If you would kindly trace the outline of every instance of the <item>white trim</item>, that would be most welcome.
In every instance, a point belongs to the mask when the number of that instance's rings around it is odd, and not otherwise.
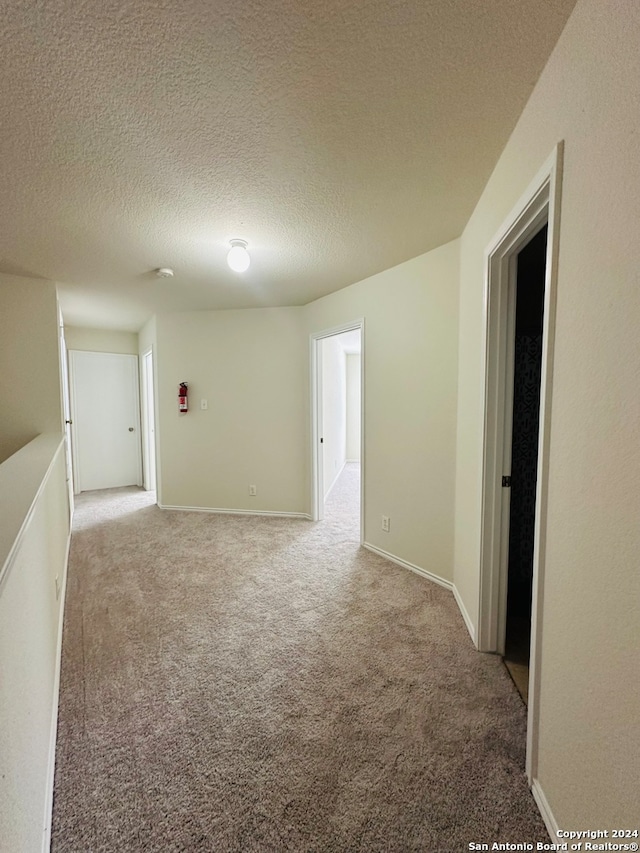
[[[156,420],[155,387],[155,362],[153,345],[151,345],[139,356],[141,420],[142,444],[143,488],[147,491],[157,491],[157,459],[155,435],[157,428]],[[153,440],[149,434],[149,409],[148,405],[149,391],[147,363],[147,359],[150,359],[151,367],[153,410],[152,414],[154,431]],[[150,481],[150,470],[152,457],[154,462],[153,466],[155,484],[152,488]]]
[[[141,435],[142,439],[142,488],[146,491],[150,491],[149,486],[149,448],[148,425],[148,399],[146,369],[146,358],[151,349],[141,354],[139,352],[139,378],[140,396],[139,400],[140,406]]]
[[[529,785],[536,776],[540,702],[539,698],[542,612],[549,459],[551,392],[559,238],[559,219],[562,167],[563,143],[559,143],[502,226],[485,253],[485,340],[483,366],[485,381],[485,417],[481,448],[483,462],[480,558],[480,585],[477,645],[481,651],[502,652],[504,643],[504,621],[506,617],[506,571],[508,532],[508,498],[501,486],[505,448],[510,442],[511,425],[508,421],[509,319],[513,301],[509,294],[513,286],[514,256],[547,222],[548,228],[544,305],[542,371],[540,395],[539,440],[533,579],[532,619],[526,764]]]
[[[365,452],[365,438],[366,422],[365,418],[366,378],[365,355],[366,351],[365,344],[365,318],[360,319],[360,341],[361,345],[360,354],[360,455],[359,463],[360,485],[360,539],[361,545],[365,540],[365,521],[366,517],[365,512],[365,463],[366,459]]]
[[[363,541],[362,546],[373,553],[421,576],[430,581],[451,591],[453,590],[453,583],[442,578],[416,565],[402,559],[371,544]]]
[[[360,383],[360,405],[361,409],[360,434],[360,480],[360,544],[364,546],[365,540],[365,412],[365,321],[364,317],[333,328],[310,334],[309,344],[310,393],[311,478],[310,518],[314,521],[322,520],[325,496],[322,496],[322,483],[321,456],[319,452],[319,419],[321,415],[321,375],[318,356],[319,342],[323,339],[359,329],[361,338]]]
[[[68,355],[64,329],[64,322],[61,307],[56,296],[58,309],[58,324],[59,334],[58,338],[59,352],[59,363],[61,382],[62,413],[63,417],[62,431],[65,435],[65,459],[66,463],[69,498],[70,522],[73,512],[75,489],[75,473],[73,469],[72,442],[72,417],[71,412]]]
[[[158,503],[158,507],[163,510],[222,514],[275,517],[296,518],[311,520],[311,515],[304,513],[281,511],[259,511],[240,509],[216,508],[205,507],[187,506],[166,505]]]
[[[551,165],[546,268],[544,316],[546,325],[543,337],[542,363],[544,367],[541,380],[540,405],[540,431],[543,438],[539,445],[536,504],[538,509],[536,515],[534,549],[534,564],[532,598],[531,651],[529,673],[526,769],[530,786],[538,773],[538,761],[540,710],[540,694],[542,647],[542,634],[548,498],[553,366],[560,231],[563,158],[563,143],[559,143],[556,152],[555,165]]]
[[[349,463],[354,464],[360,464],[360,460],[358,459],[346,459],[345,462],[345,464]]]
[[[3,564],[0,568],[0,589],[10,574],[23,538],[35,512],[36,505],[47,483],[53,468],[61,451],[65,446],[65,439],[64,434],[57,434],[51,434],[59,438],[58,444],[54,452],[32,500],[28,510],[25,515],[21,525],[17,532],[12,545]],[[38,436],[34,441],[43,437]]]
[[[47,785],[45,795],[44,831],[42,853],[49,853],[51,842],[53,801],[55,777],[55,765],[57,738],[59,700],[64,617],[70,548],[71,542],[71,529],[70,527],[67,541],[59,603],[59,611],[56,648],[52,711],[48,764]]]
[[[535,801],[537,805],[551,839],[553,843],[558,843],[558,832],[560,828],[555,818],[538,779],[536,777],[531,786],[531,790]]]
[[[153,379],[154,419],[155,439],[156,483],[156,501],[157,503],[162,499],[161,450],[161,428],[159,408],[159,373],[158,362],[159,358],[157,345],[157,341],[151,344],[152,357]]]
[[[455,584],[452,587],[453,594],[466,626],[472,641],[476,646],[476,635],[475,628],[467,610]]]

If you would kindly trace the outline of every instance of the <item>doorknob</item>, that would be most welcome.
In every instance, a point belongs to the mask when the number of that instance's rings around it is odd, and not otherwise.
[[[134,430],[134,428],[133,427],[129,427],[128,430],[129,432],[133,432]]]

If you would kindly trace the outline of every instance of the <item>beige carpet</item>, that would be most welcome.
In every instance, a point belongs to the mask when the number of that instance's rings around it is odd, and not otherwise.
[[[548,841],[524,775],[525,709],[500,659],[474,651],[451,593],[358,547],[356,503],[358,466],[349,466],[331,495],[324,522],[160,511],[145,492],[130,488],[85,494],[77,501],[65,618],[52,850],[79,853],[153,851],[466,851],[470,841]]]

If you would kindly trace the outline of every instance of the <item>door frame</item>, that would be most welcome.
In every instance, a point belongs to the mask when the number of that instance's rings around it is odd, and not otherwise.
[[[153,346],[151,346],[142,354],[140,363],[141,381],[141,401],[143,442],[142,446],[143,464],[143,488],[148,491],[158,491],[157,436],[156,414],[155,363]],[[149,407],[149,398],[151,394],[153,406]],[[153,439],[150,430],[151,422],[153,422]],[[151,371],[151,383],[149,383],[149,363]],[[153,478],[150,477],[153,470]]]
[[[548,226],[546,258],[541,379],[534,546],[526,768],[530,785],[537,776],[541,634],[546,540],[553,354],[559,242],[563,147],[560,141],[485,251],[484,327],[485,337],[483,373],[485,386],[484,405],[482,496],[478,645],[479,651],[503,653],[505,641],[509,520],[509,490],[502,487],[502,475],[510,475],[515,325],[515,279],[518,253],[544,225]]]
[[[320,441],[321,437],[322,399],[322,377],[320,353],[320,345],[323,340],[346,332],[359,330],[361,343],[360,384],[360,407],[361,411],[360,436],[360,544],[365,541],[364,521],[365,517],[365,420],[364,416],[365,406],[365,321],[363,317],[351,322],[319,332],[310,334],[310,380],[311,402],[310,410],[311,422],[311,521],[322,521],[324,511],[322,457]]]
[[[65,453],[69,506],[69,520],[71,525],[74,511],[74,496],[76,492],[76,475],[73,462],[72,421],[70,397],[70,387],[68,358],[64,327],[64,321],[61,309],[58,304],[59,359],[61,382],[61,390],[63,421],[63,430],[65,437]]]
[[[79,494],[82,480],[76,432],[78,422],[77,417],[76,398],[77,394],[76,389],[75,362],[76,357],[85,355],[100,356],[116,356],[122,358],[132,358],[136,360],[136,369],[132,372],[135,379],[135,392],[137,400],[134,414],[135,424],[134,428],[137,432],[138,438],[136,444],[137,466],[136,485],[142,486],[142,450],[140,404],[139,358],[137,354],[69,349],[68,353],[70,404],[72,427],[72,452],[75,494]]]

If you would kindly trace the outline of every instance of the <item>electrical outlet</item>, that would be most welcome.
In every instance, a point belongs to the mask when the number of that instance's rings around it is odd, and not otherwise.
[[[390,517],[382,515],[382,522],[381,526],[383,531],[386,532],[390,532]]]
[[[257,490],[256,485],[250,485],[249,488],[249,495],[252,496],[256,496],[257,494]]]
[[[202,398],[200,402],[200,406],[201,410],[207,410],[208,408],[208,403],[207,399]]]
[[[60,595],[60,580],[59,575],[56,575],[55,580],[55,588],[56,600],[58,600]]]

